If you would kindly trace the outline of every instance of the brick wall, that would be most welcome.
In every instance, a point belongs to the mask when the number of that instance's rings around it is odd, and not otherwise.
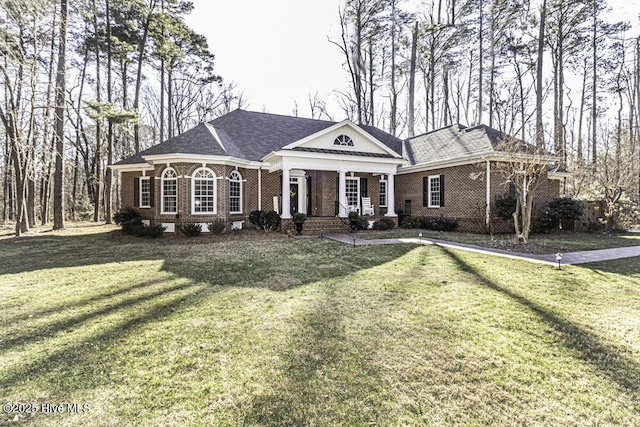
[[[424,172],[396,175],[396,210],[404,210],[405,200],[411,200],[412,216],[441,216],[457,218],[460,223],[460,230],[479,232],[483,230],[485,222],[486,198],[486,167],[485,163],[437,169]],[[433,208],[423,206],[423,178],[433,175],[444,175],[445,189],[445,202],[443,207]],[[536,192],[534,206],[534,213],[539,211],[549,200],[558,195],[559,187],[559,181],[549,180],[544,176]],[[491,195],[492,205],[496,197],[508,193],[508,187],[504,179],[492,163],[491,184]],[[497,219],[493,219],[493,228],[500,231],[509,231],[512,226],[507,222]]]

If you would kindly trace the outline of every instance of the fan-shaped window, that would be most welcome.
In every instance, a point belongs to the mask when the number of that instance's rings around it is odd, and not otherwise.
[[[231,214],[235,214],[242,213],[242,177],[238,171],[232,171],[229,176],[229,210]]]
[[[216,214],[216,176],[214,172],[207,168],[200,168],[195,171],[192,176],[192,214]]]
[[[342,134],[337,137],[334,141],[334,145],[343,146],[348,146],[352,147],[354,146],[354,142],[353,141],[349,136]]]
[[[168,168],[163,171],[161,178],[161,192],[162,190],[161,198],[162,202],[161,209],[161,214],[173,214],[177,213],[177,174],[173,168]]]

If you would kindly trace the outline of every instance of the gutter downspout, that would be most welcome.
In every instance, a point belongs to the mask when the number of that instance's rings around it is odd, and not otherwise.
[[[488,159],[486,162],[486,212],[485,223],[488,229],[490,225],[491,210],[490,206],[491,200],[491,171],[490,162]]]
[[[259,167],[258,170],[258,176],[257,183],[258,193],[257,208],[258,210],[262,210],[261,202],[262,196],[261,176],[261,167]]]

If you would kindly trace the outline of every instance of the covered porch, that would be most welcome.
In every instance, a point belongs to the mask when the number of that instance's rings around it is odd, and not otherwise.
[[[380,162],[380,164],[373,164],[369,158],[367,162],[355,162],[353,159],[327,162],[318,159],[292,158],[281,158],[276,162],[270,164],[269,173],[280,175],[281,192],[273,198],[274,210],[278,211],[283,219],[290,219],[297,212],[316,217],[332,217],[347,218],[350,212],[356,211],[361,215],[375,217],[386,216],[395,218],[395,175],[397,163]]]

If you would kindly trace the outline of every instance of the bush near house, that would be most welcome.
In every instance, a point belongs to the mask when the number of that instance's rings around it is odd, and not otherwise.
[[[145,237],[156,238],[162,236],[166,228],[159,224],[147,225],[143,224],[141,217],[138,211],[131,207],[124,207],[113,214],[113,219],[116,224],[121,226],[122,233],[126,235],[131,235],[141,237]]]
[[[541,216],[539,223],[540,227],[544,230],[551,230],[558,229],[561,224],[568,224],[575,220],[579,220],[584,213],[584,206],[582,201],[569,197],[556,197],[547,203]]]
[[[421,217],[405,217],[400,226],[407,229],[421,228],[421,229],[437,231],[453,231],[459,228],[459,222],[457,218],[451,218],[442,216],[438,217],[423,216]]]
[[[268,231],[275,231],[279,229],[281,225],[281,220],[280,215],[276,212],[272,210],[267,212],[260,210],[255,210],[249,213],[249,221],[256,226],[259,230]]]
[[[202,226],[200,224],[194,223],[185,223],[178,226],[178,230],[184,235],[188,237],[195,237],[201,234],[202,230]]]
[[[368,229],[368,221],[364,218],[357,213],[359,212],[353,211],[349,213],[348,217],[350,224],[352,230],[364,230]]]
[[[210,233],[215,234],[221,234],[225,231],[226,227],[226,223],[221,219],[217,219],[212,222],[207,223],[207,227],[208,227]]]
[[[375,230],[387,230],[394,229],[395,225],[394,221],[390,218],[382,218],[380,219],[375,221],[372,228]]]

